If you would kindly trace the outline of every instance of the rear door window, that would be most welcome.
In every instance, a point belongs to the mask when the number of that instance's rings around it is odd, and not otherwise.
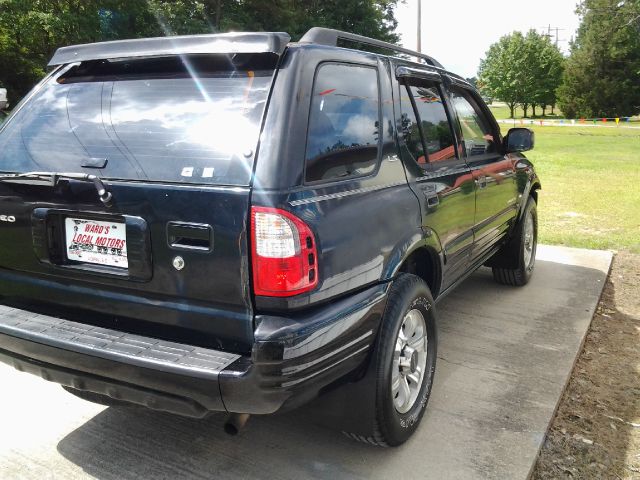
[[[105,178],[116,179],[215,184],[249,185],[261,122],[272,79],[275,60],[208,55],[204,56],[154,58],[88,62],[74,65],[52,78],[16,115],[0,133],[0,171],[9,172],[45,171],[97,173]],[[85,169],[88,164],[100,168]]]
[[[405,86],[401,86],[401,132],[405,144],[414,161],[422,166],[426,165],[427,161],[422,134],[416,114],[415,108],[411,99],[411,91]]]
[[[306,182],[329,181],[370,174],[375,170],[379,156],[380,120],[378,77],[377,68],[348,64],[326,63],[320,66],[316,74],[313,90],[307,138],[305,178]]]
[[[455,159],[454,137],[440,91],[437,85],[417,79],[412,79],[402,87],[402,94],[401,101],[402,111],[403,135],[405,142],[415,161],[422,166],[439,162]]]

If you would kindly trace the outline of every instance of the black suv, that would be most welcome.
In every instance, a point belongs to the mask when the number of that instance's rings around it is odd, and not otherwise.
[[[512,128],[505,138],[476,90],[430,57],[365,37],[314,27],[296,44],[285,33],[239,33],[120,41],[60,48],[51,60],[52,71],[15,109],[0,131],[0,361],[58,383],[80,397],[103,402],[131,403],[198,418],[213,411],[230,412],[228,431],[239,428],[249,414],[268,414],[298,406],[324,394],[331,415],[343,418],[345,431],[355,438],[380,445],[399,445],[415,431],[427,404],[436,362],[435,303],[481,265],[491,265],[497,282],[524,286],[534,267],[537,227],[536,204],[539,181],[530,162],[520,153],[533,147],[532,131]]]

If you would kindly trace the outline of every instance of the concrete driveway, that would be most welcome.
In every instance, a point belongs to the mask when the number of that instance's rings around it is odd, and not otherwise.
[[[282,416],[253,417],[238,437],[227,437],[222,430],[223,416],[194,420],[133,408],[103,408],[75,398],[57,386],[0,364],[0,479],[94,478],[101,479],[180,478],[242,479],[360,478],[365,479],[470,478],[496,478],[525,479],[529,475],[591,320],[611,262],[611,253],[554,247],[540,247],[533,283],[522,289],[499,286],[492,281],[489,270],[483,269],[472,276],[454,293],[438,305],[440,341],[437,372],[432,396],[419,431],[406,445],[395,449],[382,449],[352,442],[337,432],[315,424],[307,408]]]

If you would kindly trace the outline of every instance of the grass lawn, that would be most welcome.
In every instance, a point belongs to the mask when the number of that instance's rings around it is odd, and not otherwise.
[[[533,126],[536,136],[536,148],[526,154],[534,163],[542,183],[542,189],[539,199],[539,234],[541,242],[587,248],[625,250],[640,254],[640,130],[620,128],[594,128]],[[509,125],[502,125],[505,134]]]
[[[539,201],[540,242],[590,248],[625,250],[640,254],[640,130],[627,128],[527,126],[536,132],[536,148],[526,155],[535,163],[543,188]],[[509,107],[499,103],[489,106],[497,119],[509,118]],[[557,117],[549,115],[544,118],[561,118],[562,113],[556,108]],[[514,117],[521,118],[523,114],[522,109],[518,108]],[[502,124],[503,134],[511,127],[507,124]]]

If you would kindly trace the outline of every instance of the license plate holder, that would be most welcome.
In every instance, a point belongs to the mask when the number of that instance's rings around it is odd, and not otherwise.
[[[124,269],[128,269],[127,243],[126,232],[126,223],[107,220],[98,220],[83,218],[65,217],[65,247],[67,259],[72,262],[113,267]]]

